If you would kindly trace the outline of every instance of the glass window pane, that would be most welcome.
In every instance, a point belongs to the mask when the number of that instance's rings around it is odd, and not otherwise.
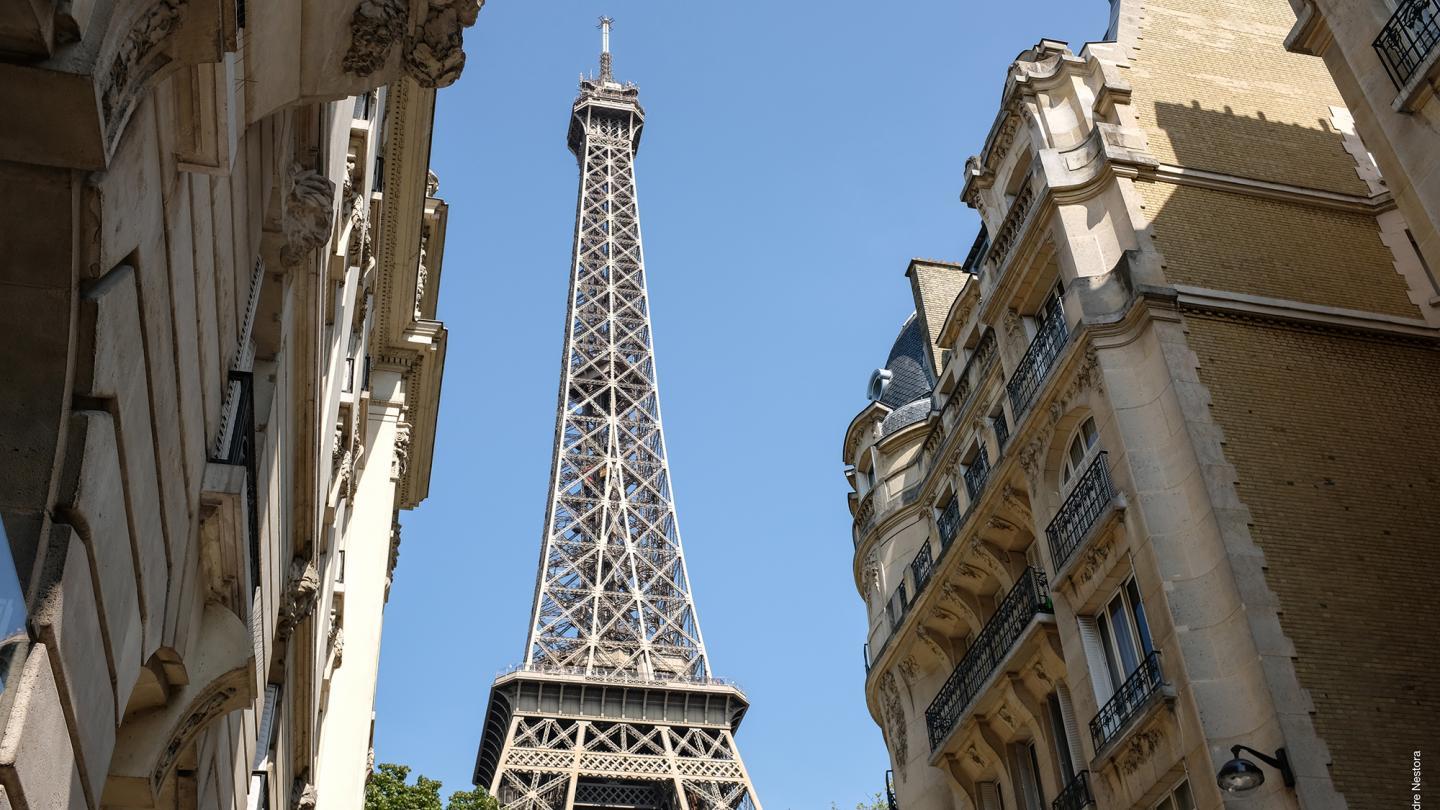
[[[1173,793],[1174,801],[1177,810],[1194,810],[1194,803],[1190,788],[1187,781],[1182,781],[1176,788]]]
[[[1122,599],[1117,595],[1111,602],[1109,606],[1109,617],[1114,629],[1114,637],[1119,658],[1122,665],[1123,676],[1117,684],[1121,682],[1138,668],[1139,662],[1134,640],[1129,624]]]
[[[1144,654],[1148,656],[1154,650],[1146,616],[1143,605],[1139,597],[1138,590],[1133,579],[1126,583],[1126,593],[1131,606],[1135,626]]]
[[[1116,659],[1115,647],[1108,623],[1103,613],[1095,618],[1100,633],[1105,654],[1106,662],[1112,685],[1112,692],[1120,687],[1124,679],[1121,674],[1119,663]]]
[[[1166,795],[1156,806],[1156,810],[1175,810],[1174,804],[1170,796]]]

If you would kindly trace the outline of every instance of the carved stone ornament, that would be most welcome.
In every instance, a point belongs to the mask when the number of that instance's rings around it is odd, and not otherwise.
[[[898,688],[892,673],[888,671],[882,675],[879,685],[879,689],[882,702],[882,711],[885,721],[885,735],[889,740],[902,780],[905,775],[904,765],[908,762],[908,744],[903,709]]]
[[[862,586],[867,594],[872,591],[880,591],[881,568],[876,550],[872,548],[871,552],[867,555],[862,572]]]
[[[1086,551],[1076,569],[1078,579],[1082,583],[1087,583],[1099,572],[1110,553],[1112,543],[1106,542],[1095,544]]]
[[[1020,491],[1007,482],[1003,488],[1001,494],[1002,500],[1005,505],[1019,513],[1029,516],[1030,512],[1029,506],[1025,501],[1021,500]]]
[[[427,171],[426,193],[427,197],[435,197],[438,192],[440,185],[438,175],[433,171]]]
[[[182,0],[160,0],[151,4],[148,10],[140,15],[123,39],[104,77],[104,82],[100,92],[101,108],[105,121],[107,140],[113,142],[119,134],[119,128],[131,108],[144,90],[147,80],[171,61],[159,48],[165,39],[177,26],[186,3]]]
[[[289,583],[280,608],[276,632],[277,638],[286,638],[300,622],[309,617],[314,611],[318,597],[320,584],[319,575],[313,563],[301,557],[295,557],[289,565]]]
[[[314,250],[324,244],[330,234],[333,213],[334,183],[314,170],[305,169],[298,163],[293,163],[285,179],[286,191],[282,229],[285,239],[280,255],[282,263],[288,267],[297,266]]]
[[[1003,318],[1003,325],[1007,334],[1013,338],[1017,338],[1023,334],[1022,322],[1021,317],[1015,309],[1010,308],[1005,311]]]
[[[372,745],[367,751],[366,768],[366,776],[365,780],[367,784],[373,776],[375,771],[375,751]]]
[[[1158,748],[1163,737],[1160,731],[1152,728],[1132,735],[1126,742],[1116,758],[1121,771],[1127,775],[1132,774],[1140,768]]]
[[[435,88],[450,86],[459,78],[465,63],[462,36],[463,29],[474,24],[484,0],[428,0],[425,17],[412,36],[407,39],[402,63],[407,73],[422,87]]]
[[[983,575],[983,571],[968,563],[963,563],[958,567],[957,572],[961,577],[971,579],[981,579]]]
[[[1018,725],[1015,720],[1007,705],[1001,704],[998,708],[996,713],[1000,720],[1013,729],[1017,729]]]
[[[369,76],[381,68],[387,59],[392,47],[405,36],[408,22],[409,0],[361,0],[351,18],[351,42],[342,61],[343,70],[359,76]]]
[[[401,525],[395,520],[392,524],[385,582],[385,598],[387,601],[398,560],[401,538]]]
[[[903,679],[909,684],[913,686],[916,682],[918,678],[918,664],[913,656],[908,656],[899,663],[898,667]]]
[[[312,783],[297,777],[292,788],[291,803],[292,810],[312,810],[316,807],[317,795],[315,787]]]
[[[412,431],[410,423],[406,421],[407,413],[403,408],[400,420],[397,424],[394,442],[394,453],[392,459],[392,474],[398,478],[403,478],[406,474],[408,469],[412,438]]]
[[[237,687],[222,684],[209,694],[199,698],[191,710],[172,732],[167,746],[162,751],[151,774],[152,788],[158,791],[183,749],[192,742],[197,733],[221,715],[226,706],[240,692]]]
[[[1043,683],[1049,685],[1053,685],[1053,680],[1052,678],[1042,663],[1036,663],[1032,670],[1036,678]]]

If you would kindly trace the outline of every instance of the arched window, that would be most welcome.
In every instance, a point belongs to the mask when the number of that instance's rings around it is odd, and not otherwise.
[[[1077,475],[1081,472],[1091,449],[1095,446],[1098,440],[1098,431],[1093,417],[1087,417],[1074,434],[1062,463],[1061,472],[1061,485],[1062,489]]]

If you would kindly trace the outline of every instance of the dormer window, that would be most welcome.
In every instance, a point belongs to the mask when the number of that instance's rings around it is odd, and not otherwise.
[[[872,374],[869,382],[867,394],[868,398],[872,401],[879,401],[893,378],[893,373],[888,369],[877,369]]]

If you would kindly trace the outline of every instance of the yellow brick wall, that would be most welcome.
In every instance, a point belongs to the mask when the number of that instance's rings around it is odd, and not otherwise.
[[[1138,182],[1157,248],[1165,255],[1167,280],[1177,283],[1415,318],[1421,315],[1408,296],[1406,281],[1395,269],[1390,249],[1381,242],[1379,229],[1374,217],[1208,189],[1164,183]]]
[[[1281,627],[1295,644],[1297,676],[1314,701],[1316,730],[1331,751],[1333,779],[1352,809],[1409,807],[1410,751],[1440,752],[1440,643],[1433,598],[1440,579],[1440,447],[1440,349],[1188,315],[1187,336],[1200,361],[1199,376],[1212,393],[1212,415],[1224,430],[1226,458],[1237,468],[1237,492],[1253,515],[1252,534],[1266,554],[1266,581],[1279,598]]]
[[[1367,194],[1338,132],[1329,126],[1329,106],[1345,106],[1321,59],[1285,52],[1283,42],[1296,17],[1287,0],[1121,0],[1129,7],[1144,7],[1131,72],[1134,105],[1147,132],[1152,152],[1161,162],[1290,184],[1357,194]]]

